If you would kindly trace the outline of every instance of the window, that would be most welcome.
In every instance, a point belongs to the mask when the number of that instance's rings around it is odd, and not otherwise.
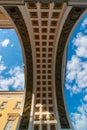
[[[4,130],[14,130],[12,129],[13,125],[13,124],[17,117],[19,117],[19,113],[8,113],[8,119],[5,127]]]
[[[21,102],[17,102],[17,103],[15,107],[16,109],[20,109],[21,107]]]
[[[2,102],[1,106],[0,104],[0,109],[4,109],[7,103],[8,102]]]
[[[12,128],[14,120],[8,120],[7,124],[6,125],[4,130],[12,130]]]

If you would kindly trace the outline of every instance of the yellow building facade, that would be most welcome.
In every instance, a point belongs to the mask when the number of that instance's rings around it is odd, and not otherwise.
[[[1,91],[0,94],[0,130],[16,130],[17,128],[17,126],[21,112],[22,112],[23,100],[24,92],[22,91],[11,91],[13,92],[9,91]]]

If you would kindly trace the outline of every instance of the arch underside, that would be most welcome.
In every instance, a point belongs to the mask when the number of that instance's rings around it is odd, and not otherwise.
[[[20,128],[18,129],[28,129],[29,117],[30,117],[31,103],[32,96],[33,82],[33,67],[32,58],[32,54],[30,40],[28,34],[27,28],[21,13],[18,7],[14,6],[6,6],[4,7],[6,11],[7,11],[9,15],[12,19],[17,28],[22,40],[23,44],[24,52],[25,52],[26,62],[27,76],[26,85],[25,83],[26,88],[25,101],[24,108],[21,121]]]
[[[57,100],[57,104],[59,115],[61,126],[61,128],[68,128],[70,127],[68,122],[66,113],[65,109],[64,105],[65,106],[63,98],[64,97],[60,95],[63,95],[62,86],[62,78],[61,74],[62,70],[62,63],[64,51],[67,41],[72,29],[73,29],[74,26],[77,21],[82,14],[85,10],[85,8],[77,7],[73,7],[70,12],[66,20],[62,29],[62,30],[59,40],[57,50],[56,60],[55,69],[55,78],[56,92]]]
[[[29,125],[30,114],[31,108],[32,95],[33,91],[33,63],[32,52],[33,54],[31,47],[30,37],[29,37],[27,28],[24,20],[22,14],[17,6],[4,6],[4,8],[7,12],[13,21],[20,35],[22,40],[25,53],[26,63],[27,74],[26,83],[26,89],[25,102],[22,116],[19,130],[25,129],[27,130]],[[55,85],[56,93],[57,103],[57,107],[60,123],[62,129],[69,129],[70,127],[67,117],[63,96],[62,85],[62,79],[61,75],[62,67],[62,62],[64,50],[66,43],[70,33],[76,22],[84,11],[85,11],[85,8],[77,7],[73,7],[70,12],[66,20],[65,21],[58,43],[56,56],[55,71]]]

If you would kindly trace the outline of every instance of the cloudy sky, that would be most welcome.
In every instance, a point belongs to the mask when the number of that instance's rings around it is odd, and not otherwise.
[[[66,70],[65,89],[66,105],[67,103],[68,112],[72,121],[72,123],[74,127],[75,130],[87,130],[87,15],[85,15],[79,23],[73,33],[69,41],[68,46],[67,61]],[[24,86],[24,73],[23,66],[24,66],[23,62],[21,49],[20,44],[16,35],[15,31],[12,29],[0,29],[0,90],[23,90]]]
[[[20,44],[16,35],[15,31],[12,29],[0,29],[0,90],[22,90],[24,87],[24,74],[23,65],[22,54]]]
[[[68,108],[69,113],[75,130],[87,130],[87,15],[85,15],[79,23],[75,29],[69,41],[68,46],[67,63],[66,71],[65,88],[65,92],[66,100]]]

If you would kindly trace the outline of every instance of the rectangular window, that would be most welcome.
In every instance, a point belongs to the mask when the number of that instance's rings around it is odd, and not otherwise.
[[[15,107],[16,109],[20,109],[21,107],[21,102],[17,102],[17,103]]]
[[[12,128],[14,120],[8,120],[7,124],[6,125],[4,130],[12,130]]]
[[[0,104],[0,109],[4,109],[7,103],[8,102],[2,102],[1,106]]]

